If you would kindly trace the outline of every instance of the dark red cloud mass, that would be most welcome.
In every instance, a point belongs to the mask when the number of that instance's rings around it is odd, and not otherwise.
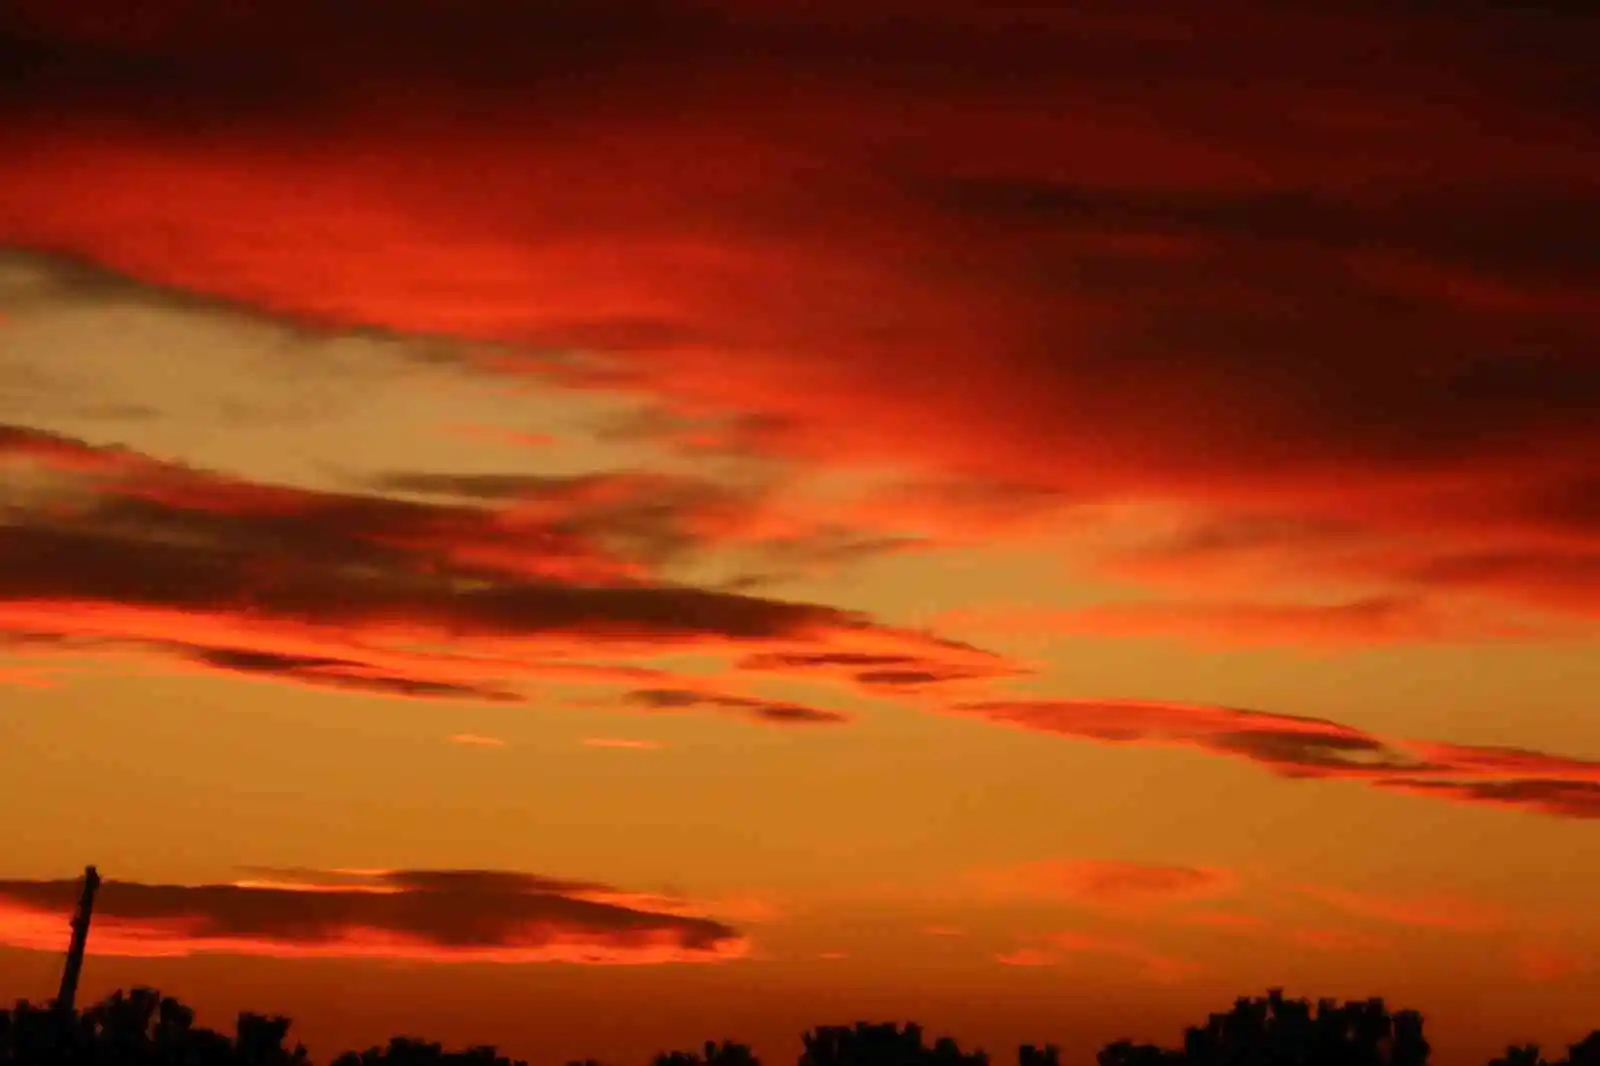
[[[1579,45],[1598,18],[1581,5],[1274,4],[1238,0],[1181,10],[1150,0],[1027,10],[976,3],[825,5],[624,2],[572,5],[399,3],[147,4],[135,18],[113,4],[23,0],[0,17],[0,240],[78,253],[140,278],[311,320],[477,338],[502,347],[468,357],[501,372],[648,394],[675,418],[721,418],[738,447],[834,462],[889,462],[947,480],[1000,481],[1026,491],[1177,506],[1197,535],[1222,525],[1286,531],[1238,548],[1291,580],[1334,580],[1453,603],[1476,597],[1592,622],[1600,599],[1600,515],[1594,507],[1600,385],[1594,109],[1600,78]]]
[[[742,956],[748,945],[735,929],[710,919],[641,908],[649,897],[630,897],[606,886],[497,871],[401,871],[358,874],[266,871],[268,879],[204,885],[156,885],[107,880],[95,902],[96,951],[102,954],[163,955],[209,953],[386,957],[441,961],[636,963],[711,961]],[[0,944],[57,951],[81,886],[75,881],[0,881]]]
[[[971,701],[953,710],[1011,726],[1104,743],[1185,747],[1251,761],[1287,778],[1338,778],[1358,780],[1378,788],[1474,804],[1508,807],[1558,817],[1585,819],[1600,818],[1600,761],[1511,748],[1386,739],[1325,719],[1187,703],[1122,700],[1037,700]]]

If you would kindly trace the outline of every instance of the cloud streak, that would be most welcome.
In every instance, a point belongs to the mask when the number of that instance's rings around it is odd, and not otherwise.
[[[1420,596],[1383,595],[1334,602],[1290,603],[1164,599],[1145,602],[1094,605],[1083,609],[1051,611],[980,608],[948,613],[937,620],[944,626],[957,626],[968,633],[1085,636],[1101,639],[1150,637],[1171,638],[1208,648],[1281,647],[1326,651],[1398,644],[1437,644],[1459,642],[1533,642],[1585,635],[1590,630],[1543,620],[1537,624],[1506,619],[1504,611],[1441,609]]]
[[[1288,779],[1352,779],[1382,789],[1468,803],[1517,809],[1558,817],[1589,819],[1600,817],[1600,762],[1521,749],[1385,739],[1329,720],[1199,704],[1126,700],[1037,700],[982,701],[957,705],[953,711],[1010,726],[1105,744],[1180,747],[1252,762]]]
[[[1232,895],[1238,882],[1229,870],[1113,860],[1051,859],[974,872],[970,878],[983,892],[996,898],[1065,901],[1103,909],[1141,911],[1154,907]]]
[[[1003,965],[1033,967],[1061,965],[1082,955],[1134,964],[1141,977],[1151,982],[1165,984],[1181,981],[1200,972],[1202,968],[1187,960],[1159,952],[1131,938],[1069,930],[1047,934],[995,957]]]
[[[669,498],[646,505],[656,482],[614,478],[470,482],[478,495],[519,494],[512,512],[478,504],[434,503],[261,484],[196,470],[118,448],[98,447],[48,432],[12,427],[0,439],[0,476],[31,488],[0,519],[0,631],[27,635],[40,645],[129,647],[173,655],[193,668],[276,681],[412,698],[518,701],[518,682],[530,677],[635,687],[665,676],[650,667],[582,661],[596,652],[623,659],[688,649],[739,658],[767,648],[782,653],[868,655],[954,676],[1002,669],[1000,657],[928,634],[879,624],[862,613],[750,594],[712,590],[654,577],[647,547],[637,561],[617,545],[679,506]],[[691,704],[781,722],[838,721],[839,716],[779,702],[706,697]]]
[[[275,880],[232,884],[164,885],[108,880],[96,900],[95,951],[102,954],[148,957],[213,953],[283,957],[399,958],[438,962],[640,964],[717,961],[740,957],[748,946],[737,930],[711,919],[640,909],[607,900],[631,898],[603,886],[494,871],[400,871],[363,874],[267,871]],[[75,881],[0,881],[0,944],[34,950],[59,951],[79,886]]]
[[[447,739],[454,744],[467,747],[492,748],[503,748],[507,746],[505,740],[495,737],[481,734],[469,733],[458,733],[452,735]]]
[[[816,708],[788,702],[687,689],[642,689],[624,693],[624,703],[661,711],[701,708],[727,711],[760,721],[781,724],[840,724],[850,720],[850,716],[841,712]]]

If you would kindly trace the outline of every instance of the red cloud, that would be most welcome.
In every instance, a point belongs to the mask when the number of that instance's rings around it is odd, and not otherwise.
[[[452,735],[448,738],[450,742],[458,745],[472,747],[501,748],[506,746],[506,742],[499,738],[485,735],[469,733],[459,733]]]
[[[1004,897],[1064,900],[1116,909],[1137,908],[1229,895],[1236,889],[1236,878],[1227,870],[1108,860],[1044,860],[973,873],[973,880],[988,892]]]
[[[1588,955],[1557,946],[1528,944],[1520,946],[1512,951],[1513,964],[1519,976],[1526,980],[1541,983],[1568,980],[1586,972],[1592,967]]]
[[[756,10],[728,5],[477,5],[468,16],[409,0],[374,8],[295,1],[129,23],[64,14],[46,0],[9,5],[3,37],[32,57],[0,95],[0,234],[20,244],[74,250],[134,275],[314,321],[499,342],[480,366],[649,396],[675,417],[738,423],[740,446],[835,464],[913,467],[941,483],[1003,481],[1077,499],[1176,505],[1203,521],[1348,522],[1370,543],[1357,569],[1380,595],[1482,596],[1594,620],[1600,528],[1591,505],[1600,391],[1594,314],[1594,125],[1575,107],[1596,74],[1560,20],[1504,8],[1453,21],[1375,4],[1334,16],[1245,0],[1223,4],[1228,34],[1209,38],[1199,16],[1145,3],[1112,12],[993,13],[972,4],[905,5],[888,21],[841,4]],[[1297,584],[1338,576],[1348,561],[1329,545],[1304,542],[1287,574]],[[1405,39],[1408,62],[1371,62]]]
[[[664,746],[659,741],[624,738],[588,737],[581,742],[587,747],[638,750],[655,750]]]
[[[634,964],[717,961],[741,956],[749,946],[735,930],[710,919],[638,909],[625,903],[636,898],[601,886],[510,873],[466,871],[319,874],[280,872],[276,881],[188,886],[106,881],[96,902],[94,950],[102,954],[146,957],[210,952],[247,955],[405,958],[429,961],[559,962]],[[0,944],[34,950],[60,950],[78,885],[68,881],[0,881]]]
[[[1587,819],[1600,818],[1600,784],[1591,780],[1561,781],[1543,779],[1499,781],[1462,781],[1415,779],[1394,779],[1378,782],[1379,786],[1390,790],[1444,799],[1467,804],[1523,809],[1558,817]]]
[[[1108,743],[1136,743],[1195,747],[1260,762],[1287,776],[1321,776],[1338,773],[1360,774],[1370,768],[1398,771],[1417,766],[1417,762],[1385,748],[1382,742],[1358,730],[1325,720],[1221,707],[1170,702],[1122,700],[1041,700],[982,701],[957,705],[956,711],[1015,726]]]
[[[1162,954],[1130,939],[1071,931],[1063,931],[1044,936],[1038,944],[1024,945],[1010,952],[995,956],[997,961],[1005,965],[1028,966],[1044,966],[1057,964],[1070,956],[1087,954],[1134,962],[1143,976],[1155,982],[1166,983],[1182,980],[1198,972],[1201,968],[1188,961]]]
[[[1058,961],[1057,955],[1040,948],[1024,946],[995,955],[995,961],[1002,965],[1024,967],[1039,967],[1051,965]]]
[[[1374,787],[1476,804],[1500,805],[1555,816],[1587,819],[1600,817],[1600,762],[1516,749],[1385,739],[1327,720],[1216,706],[1150,701],[1040,699],[975,702],[956,705],[954,711],[1013,726],[1103,743],[1181,746],[1254,762],[1286,778],[1331,777],[1361,780]]]
[[[1439,928],[1467,932],[1488,932],[1505,928],[1511,923],[1511,916],[1500,908],[1450,894],[1434,894],[1408,897],[1360,892],[1334,887],[1298,885],[1294,891],[1351,915],[1409,927]]]

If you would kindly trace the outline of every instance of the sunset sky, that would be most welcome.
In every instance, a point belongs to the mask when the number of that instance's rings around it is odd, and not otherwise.
[[[1073,1065],[1119,1035],[1167,1043],[1242,993],[1385,998],[1425,1012],[1437,1063],[1466,1066],[1519,1039],[1559,1051],[1600,1024],[1600,76],[1588,4],[1110,0],[1080,5],[737,0],[12,0],[0,9],[0,812],[0,1001],[54,995],[78,878],[91,861],[103,874],[83,993],[154,984],[225,1028],[240,1007],[288,1013],[318,1059],[404,1031],[555,1063],[588,1054],[619,1066],[710,1038],[740,1038],[781,1066],[810,1024],[912,1018],[1010,1062],[1017,1042],[1057,1041]]]

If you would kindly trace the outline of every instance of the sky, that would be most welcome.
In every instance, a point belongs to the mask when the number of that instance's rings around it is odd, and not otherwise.
[[[1067,8],[955,3],[330,0],[13,0],[0,15],[0,796],[11,828],[0,870],[0,999],[53,996],[83,865],[102,871],[83,995],[153,984],[224,1028],[240,1008],[286,1012],[319,1058],[406,1031],[551,1062],[590,1055],[615,1064],[728,1036],[782,1063],[811,1024],[911,1018],[1005,1059],[1019,1042],[1059,1042],[1072,1062],[1117,1036],[1168,1043],[1238,995],[1375,996],[1425,1012],[1437,1062],[1481,1062],[1513,1039],[1558,1050],[1600,1024],[1600,417],[1600,78],[1583,51],[1600,18],[1578,3],[1088,3]]]

